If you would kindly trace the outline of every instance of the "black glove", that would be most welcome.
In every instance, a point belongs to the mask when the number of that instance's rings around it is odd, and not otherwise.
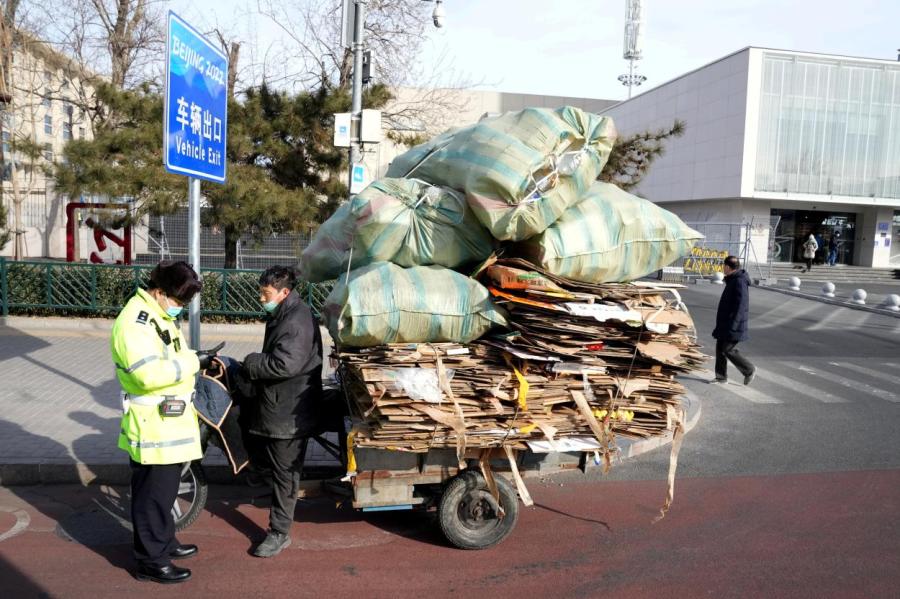
[[[200,364],[200,370],[206,370],[211,365],[212,359],[218,355],[218,352],[224,348],[226,342],[222,342],[211,349],[201,350],[197,351],[196,354]]]

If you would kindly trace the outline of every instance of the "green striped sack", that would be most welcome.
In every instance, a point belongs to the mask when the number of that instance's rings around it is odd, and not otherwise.
[[[405,267],[434,264],[451,268],[486,259],[494,249],[494,242],[489,232],[479,223],[461,194],[450,189],[433,186],[420,180],[384,178],[376,181],[341,206],[318,230],[300,258],[300,276],[311,282],[319,282],[336,278],[349,268],[354,269],[379,261],[389,261]]]
[[[674,214],[646,200],[628,193],[609,183],[596,182],[582,201],[565,212],[561,218],[541,235],[517,245],[517,252],[553,274],[591,283],[632,281],[657,270],[689,254],[692,247],[704,236],[689,227]]]
[[[419,266],[405,269],[387,262],[378,262],[350,272],[348,277],[341,277],[326,300],[324,311],[325,321],[333,339],[343,346],[369,347],[387,343],[454,342],[467,343],[482,336],[495,326],[508,326],[503,311],[491,302],[487,289],[474,280],[451,270],[436,266]]]
[[[557,109],[531,108],[486,119],[468,127],[449,131],[395,158],[386,174],[390,177],[414,177],[462,191],[477,217],[497,239],[519,241],[541,233],[582,197],[600,173],[608,158],[616,133],[612,120],[570,106]]]

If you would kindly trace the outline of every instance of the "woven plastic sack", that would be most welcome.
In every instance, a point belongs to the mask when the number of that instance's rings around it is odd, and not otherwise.
[[[519,241],[541,233],[582,197],[600,173],[608,158],[616,133],[612,120],[570,106],[558,109],[531,108],[483,120],[469,127],[449,131],[395,158],[386,174],[390,177],[414,177],[462,191],[477,217],[497,239]]]
[[[379,261],[389,261],[405,267],[434,264],[449,267],[455,267],[469,262],[482,261],[492,253],[494,242],[489,233],[478,221],[460,193],[417,180],[384,178],[374,182],[341,206],[318,230],[301,256],[299,265],[301,276],[309,282],[319,282],[336,278],[349,268],[354,269]]]
[[[348,281],[341,277],[326,301],[324,309],[325,320],[333,339],[344,346],[369,347],[386,343],[450,342],[467,343],[478,338],[496,326],[507,326],[504,312],[490,301],[487,289],[476,281],[451,270],[436,266],[422,266],[405,269],[387,262],[379,262],[350,272]]]
[[[596,182],[582,201],[570,209],[552,226],[539,236],[517,245],[519,254],[554,274],[589,283],[620,282],[635,280],[659,269],[690,253],[692,248],[704,236],[689,227],[674,214],[646,200],[628,193],[611,184]]]

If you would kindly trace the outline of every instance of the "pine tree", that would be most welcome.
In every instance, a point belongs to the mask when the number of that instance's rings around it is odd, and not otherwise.
[[[685,128],[685,123],[680,120],[675,120],[672,126],[655,131],[647,131],[618,139],[613,147],[608,160],[599,178],[602,181],[615,184],[624,190],[629,191],[638,185],[648,171],[652,163],[664,153],[664,143],[669,139],[683,135]]]
[[[350,97],[344,90],[322,90],[292,94],[274,91],[264,85],[245,92],[243,101],[230,101],[227,143],[227,184],[202,183],[201,190],[209,205],[202,215],[204,224],[222,228],[225,238],[225,268],[235,267],[237,242],[246,233],[259,240],[273,234],[306,230],[327,217],[348,194],[344,176],[347,166],[346,153],[333,146],[333,113],[350,110]],[[64,159],[54,171],[57,189],[73,198],[85,194],[133,199],[132,220],[147,214],[168,215],[186,204],[185,178],[165,172],[162,166],[162,97],[147,84],[133,91],[124,91],[108,85],[99,87],[98,94],[116,120],[98,127],[93,140],[73,140],[66,146]],[[391,98],[385,86],[372,86],[364,95],[364,106],[381,106]]]

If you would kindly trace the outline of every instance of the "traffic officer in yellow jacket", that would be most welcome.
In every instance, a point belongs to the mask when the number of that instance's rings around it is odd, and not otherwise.
[[[138,565],[135,575],[138,579],[166,583],[183,582],[191,577],[190,569],[176,567],[171,560],[189,557],[197,553],[196,545],[180,545],[176,539],[172,509],[177,496],[183,464],[202,457],[198,420],[192,402],[197,372],[208,365],[216,351],[196,352],[189,349],[176,324],[177,317],[202,286],[195,271],[185,262],[162,261],[152,270],[147,291],[139,289],[129,300],[118,316],[112,330],[111,349],[118,379],[123,391],[123,415],[118,446],[129,454],[132,471],[131,491],[134,552]]]

